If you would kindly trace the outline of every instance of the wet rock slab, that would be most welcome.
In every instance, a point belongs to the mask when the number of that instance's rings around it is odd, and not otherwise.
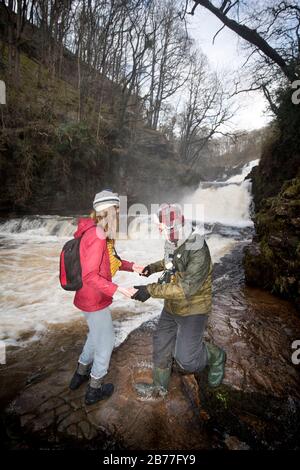
[[[19,417],[22,433],[38,434],[40,438],[44,435],[52,442],[70,438],[83,441],[92,441],[101,435],[103,439],[112,442],[117,442],[119,446],[128,449],[188,449],[207,448],[213,445],[208,433],[203,430],[203,419],[200,414],[197,382],[193,376],[185,376],[173,375],[168,399],[163,399],[156,401],[137,399],[133,386],[136,380],[151,380],[152,327],[149,323],[148,326],[134,331],[128,338],[113,354],[110,370],[107,380],[115,384],[115,392],[109,399],[92,406],[85,406],[84,401],[85,386],[74,392],[68,390],[68,384],[74,368],[74,361],[61,366],[48,377],[40,382],[28,386],[9,407],[9,413]]]

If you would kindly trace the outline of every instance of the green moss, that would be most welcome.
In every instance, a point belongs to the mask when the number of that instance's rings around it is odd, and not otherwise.
[[[269,289],[271,292],[292,300],[298,303],[300,298],[300,286],[296,279],[300,279],[300,245],[299,241],[300,237],[300,226],[299,222],[300,206],[300,178],[299,176],[284,183],[281,190],[278,195],[267,199],[261,206],[255,217],[255,225],[259,241],[259,254],[252,255],[250,251],[246,252],[244,263],[246,281],[252,284]]]
[[[265,260],[270,261],[272,262],[274,259],[274,255],[272,250],[269,246],[267,242],[264,239],[260,244],[261,249],[261,253]]]
[[[217,401],[221,403],[224,409],[227,409],[229,405],[228,400],[228,393],[225,393],[224,391],[222,392],[216,392],[216,394],[215,396]]]
[[[207,373],[201,373],[196,376],[199,386],[200,399],[202,408],[209,414],[210,418],[206,425],[213,431],[218,430],[219,432],[237,436],[243,441],[249,444],[252,449],[274,449],[274,446],[280,448],[298,448],[299,434],[299,422],[300,410],[299,403],[295,401],[295,411],[291,413],[289,397],[285,400],[281,397],[272,396],[265,395],[261,393],[247,392],[244,390],[237,390],[230,386],[223,384],[215,390],[207,386]]]
[[[283,186],[282,191],[282,197],[290,199],[297,199],[296,203],[300,203],[300,178],[296,178],[291,181],[286,182]]]

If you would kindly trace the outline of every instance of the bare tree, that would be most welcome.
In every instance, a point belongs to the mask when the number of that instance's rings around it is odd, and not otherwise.
[[[193,164],[197,162],[202,151],[212,137],[217,134],[222,135],[227,134],[224,130],[225,124],[229,121],[233,114],[228,102],[227,96],[218,77],[215,73],[210,72],[206,57],[202,54],[195,52],[191,57],[191,62],[190,71],[186,87],[187,96],[183,111],[180,116],[180,144],[179,149],[181,157],[188,163]]]
[[[162,107],[178,90],[182,88],[187,78],[186,70],[188,66],[189,50],[191,46],[191,41],[186,32],[178,14],[179,6],[178,2],[173,2],[169,0],[163,5],[159,2],[154,3],[151,15],[151,33],[148,38],[150,43],[149,52],[150,74],[149,89],[149,93],[146,98],[147,114],[148,125],[154,129],[158,128],[159,121]]]
[[[6,11],[7,18],[8,40],[8,60],[9,74],[13,79],[17,88],[20,83],[20,48],[22,44],[22,33],[26,22],[28,5],[29,2],[25,0],[17,0],[16,2],[12,0],[8,0],[7,4],[6,6],[6,1],[2,0],[2,4]]]

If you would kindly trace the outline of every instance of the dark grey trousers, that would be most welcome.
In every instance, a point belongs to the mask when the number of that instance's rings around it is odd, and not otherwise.
[[[167,368],[171,367],[173,358],[175,359],[181,368],[188,372],[197,372],[203,370],[207,363],[207,352],[203,340],[203,336],[207,322],[209,316],[201,314],[185,316],[170,314],[163,308],[153,339],[153,362],[155,367],[162,368]]]

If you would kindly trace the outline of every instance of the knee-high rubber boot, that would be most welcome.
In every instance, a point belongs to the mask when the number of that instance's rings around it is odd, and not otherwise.
[[[171,373],[171,368],[162,369],[155,367],[153,369],[153,383],[138,383],[134,385],[138,395],[144,398],[156,398],[163,397],[167,394]]]
[[[209,368],[208,375],[208,382],[211,387],[215,387],[219,386],[222,382],[224,377],[225,370],[226,354],[224,350],[215,345],[211,343],[205,343],[208,359],[208,364]]]

